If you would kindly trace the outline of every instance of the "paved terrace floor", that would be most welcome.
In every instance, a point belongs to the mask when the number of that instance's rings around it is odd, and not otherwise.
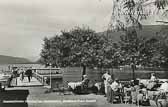
[[[4,92],[0,92],[0,107],[138,107],[138,106],[130,104],[111,104],[106,101],[106,97],[103,96],[105,95],[96,95],[92,94],[82,95],[76,95],[72,94],[69,92],[56,92],[46,93],[46,92],[48,89],[43,86],[41,86],[41,84],[38,80],[33,77],[30,83],[28,82],[28,78],[25,78],[22,83],[22,81],[20,81],[20,78],[14,79],[12,82],[14,86],[15,83],[17,79],[17,87],[13,87],[7,88],[6,89]]]
[[[88,95],[78,95],[68,94],[64,95],[63,93],[59,92],[46,93],[46,89],[47,91],[48,89],[42,86],[37,86],[39,87],[16,87],[6,88],[6,91],[4,92],[0,92],[0,107],[137,107],[139,106],[128,104],[113,104],[107,103],[106,99],[107,98],[102,95],[86,94]]]

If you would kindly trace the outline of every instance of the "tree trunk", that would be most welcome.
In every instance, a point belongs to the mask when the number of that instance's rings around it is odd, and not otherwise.
[[[135,68],[133,66],[132,70],[133,74],[133,80],[135,80]]]
[[[112,72],[111,76],[112,74],[112,78],[114,81],[114,77],[113,66],[112,68]]]
[[[86,75],[86,66],[84,65],[81,67],[83,68],[82,71],[82,81],[83,79],[83,75]]]
[[[135,64],[132,64],[131,69],[132,67],[132,79],[135,80]]]

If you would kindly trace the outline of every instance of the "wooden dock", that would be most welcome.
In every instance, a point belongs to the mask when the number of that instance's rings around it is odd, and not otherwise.
[[[12,85],[14,86],[23,87],[27,87],[38,86],[42,86],[43,84],[38,81],[35,77],[32,77],[31,81],[29,82],[27,77],[24,77],[23,81],[22,82],[18,76],[16,79],[15,77],[15,84]]]

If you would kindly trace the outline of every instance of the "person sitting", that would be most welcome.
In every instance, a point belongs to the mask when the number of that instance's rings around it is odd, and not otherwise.
[[[76,92],[77,93],[81,93],[84,88],[85,91],[88,87],[89,80],[87,76],[88,75],[83,75],[83,80],[79,82],[69,82],[68,84],[68,88],[71,89],[71,90]]]
[[[112,84],[110,85],[112,90],[112,103],[113,103],[116,96],[118,96],[120,100],[122,100],[122,93],[121,95],[120,90],[122,87],[120,83],[119,85],[119,80],[116,78]],[[121,101],[121,102],[122,102],[123,101]]]
[[[167,94],[168,90],[168,81],[166,81],[160,86],[159,90],[163,92],[166,92]]]
[[[102,82],[98,82],[96,80],[94,85],[97,89],[97,93],[100,94],[104,94],[104,83]]]
[[[116,78],[113,83],[112,82],[111,87],[114,92],[118,92],[120,87],[119,82],[118,78],[117,80]]]
[[[155,73],[151,73],[151,77],[147,85],[147,89],[151,91],[156,91],[156,89],[158,86],[158,79],[156,77]]]
[[[89,80],[87,76],[88,75],[83,75],[82,87],[83,89],[87,89],[88,87]]]
[[[135,104],[136,104],[137,100],[138,90],[140,89],[139,84],[139,80],[132,80],[131,84],[132,82],[131,87],[131,95],[132,103]]]
[[[155,73],[151,73],[150,81],[155,82],[159,81],[158,80],[158,78],[157,78]]]

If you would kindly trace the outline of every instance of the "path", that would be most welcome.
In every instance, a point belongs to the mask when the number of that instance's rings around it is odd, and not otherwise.
[[[22,87],[27,86],[27,87],[32,86],[30,87],[37,86],[42,86],[42,82],[41,84],[35,77],[32,77],[31,81],[29,82],[27,77],[24,77],[24,79],[22,82],[18,76],[17,78],[12,81],[15,81],[15,83],[12,83],[12,86],[18,86]],[[17,80],[17,84],[16,82]]]

